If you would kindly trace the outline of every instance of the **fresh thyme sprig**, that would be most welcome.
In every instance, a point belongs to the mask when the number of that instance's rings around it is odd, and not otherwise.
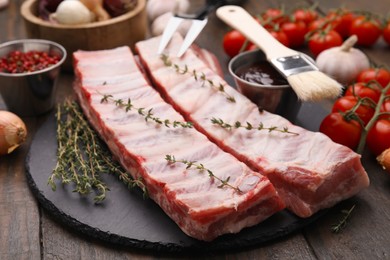
[[[101,100],[101,103],[106,103],[110,101],[112,102],[118,107],[125,109],[126,112],[133,110],[137,110],[138,114],[144,117],[146,122],[150,120],[160,125],[163,125],[169,128],[171,126],[175,128],[177,127],[188,128],[192,128],[194,123],[190,122],[172,121],[168,119],[162,119],[158,117],[154,116],[152,108],[148,110],[144,108],[139,108],[134,106],[130,98],[126,101],[125,101],[121,99],[114,99],[112,95],[104,94],[102,94],[103,96]]]
[[[199,81],[206,85],[206,82],[209,86],[217,90],[226,96],[227,100],[230,102],[234,103],[236,102],[235,98],[227,93],[223,84],[221,83],[216,83],[212,80],[208,79],[204,73],[200,73],[195,70],[190,70],[188,66],[184,64],[184,67],[180,67],[179,65],[172,62],[167,55],[163,54],[160,56],[165,66],[174,68],[177,73],[182,74],[190,74],[196,80],[194,81]]]
[[[354,210],[355,206],[354,204],[349,210],[342,210],[343,216],[341,220],[337,223],[332,225],[331,229],[333,233],[337,233],[341,232],[341,230],[345,228],[353,210]]]
[[[233,125],[225,122],[222,119],[213,117],[211,120],[212,124],[217,125],[221,127],[229,130],[234,129],[243,128],[247,130],[259,130],[257,131],[265,130],[269,132],[277,131],[278,132],[295,135],[299,135],[298,133],[292,132],[288,130],[288,127],[284,127],[281,129],[275,126],[267,127],[264,126],[263,123],[260,123],[256,126],[248,122],[244,124],[238,121],[236,121]]]
[[[166,155],[165,159],[167,160],[169,164],[181,163],[187,165],[186,169],[194,168],[200,172],[207,172],[207,173],[210,178],[218,180],[221,184],[217,188],[222,188],[226,186],[233,189],[238,192],[240,193],[242,192],[239,188],[234,186],[229,183],[230,179],[230,176],[225,179],[222,179],[215,175],[214,174],[210,169],[208,169],[202,164],[195,161],[190,161],[182,159],[183,160],[177,160],[174,155]]]
[[[104,173],[113,173],[130,188],[137,186],[141,188],[144,192],[144,196],[147,196],[146,188],[141,179],[134,180],[130,178],[128,173],[123,170],[118,163],[110,159],[112,156],[98,136],[96,132],[92,129],[83,115],[80,108],[76,102],[66,100],[63,105],[59,105],[56,116],[57,126],[57,138],[58,144],[57,157],[57,162],[52,174],[48,179],[48,183],[55,192],[56,188],[56,179],[61,180],[62,185],[73,183],[76,188],[72,191],[85,195],[89,194],[93,191],[97,192],[93,200],[97,203],[104,200],[109,189],[107,185],[102,181],[100,175]]]

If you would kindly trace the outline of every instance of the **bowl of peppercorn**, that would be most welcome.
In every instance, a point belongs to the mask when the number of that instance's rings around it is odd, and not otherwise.
[[[16,40],[0,44],[0,93],[6,105],[8,110],[20,116],[36,116],[49,112],[54,106],[57,80],[61,69],[61,66],[65,60],[67,55],[65,48],[59,44],[51,41],[36,39],[23,39],[21,40]]]

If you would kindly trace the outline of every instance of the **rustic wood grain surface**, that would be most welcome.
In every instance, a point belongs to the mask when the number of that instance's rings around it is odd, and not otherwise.
[[[237,248],[225,253],[218,253],[201,257],[212,259],[390,259],[390,178],[374,162],[374,157],[369,153],[365,153],[362,160],[370,176],[371,184],[369,188],[361,192],[358,197],[343,202],[333,208],[324,216],[313,224],[300,231],[273,242],[260,246],[243,250]],[[12,154],[0,158],[0,259],[114,259],[199,258],[199,256],[183,255],[168,255],[136,251],[131,249],[117,248],[83,237],[61,225],[39,206],[27,184],[25,174],[25,161],[31,138],[43,122],[44,116],[24,118],[29,131],[29,140]],[[26,34],[19,10],[22,0],[12,0],[7,8],[0,11],[0,43],[10,40],[25,38]],[[212,14],[207,26],[197,41],[202,46],[206,47],[218,56],[225,72],[228,59],[221,47],[222,35],[230,29]],[[318,10],[324,13],[330,9],[344,6],[353,10],[366,10],[385,16],[389,10],[388,0],[367,1],[363,0],[318,0]],[[260,1],[250,0],[244,6],[250,13],[257,14],[269,7],[277,7],[283,4],[288,8],[302,4],[305,1],[278,1],[266,0]],[[381,39],[374,47],[362,49],[377,63],[390,66],[390,50]],[[356,203],[356,207],[346,229],[339,234],[330,233],[330,226],[341,218],[341,209],[348,209]],[[64,73],[60,77],[58,96],[58,101],[71,94],[73,75]],[[191,1],[195,9],[202,1]],[[4,109],[4,104],[0,97],[0,109]],[[312,2],[308,0],[304,4]]]

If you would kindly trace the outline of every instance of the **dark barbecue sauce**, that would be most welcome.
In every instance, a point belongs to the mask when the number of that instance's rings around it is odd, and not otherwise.
[[[261,61],[250,65],[246,65],[238,68],[235,72],[237,76],[249,82],[264,85],[288,85],[287,81],[282,77],[278,71],[274,68],[266,61]]]

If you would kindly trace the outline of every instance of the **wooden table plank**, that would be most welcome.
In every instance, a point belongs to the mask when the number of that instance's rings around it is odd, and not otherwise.
[[[31,140],[31,134],[29,140],[13,153],[6,156],[0,157],[0,249],[0,259],[29,259],[27,258],[38,259],[40,256],[40,237],[39,209],[37,203],[26,182],[25,167],[25,160],[28,149],[28,145]],[[25,119],[26,124],[33,133],[34,120],[29,120]]]
[[[27,155],[32,136],[37,128],[37,120],[34,118],[23,118],[26,124],[29,133],[27,142],[10,155],[0,157],[0,259],[40,259],[41,255],[40,218],[39,207],[35,199],[28,186],[25,173],[25,159]],[[6,41],[25,38],[24,24],[18,10],[23,0],[12,0],[6,9],[0,10],[0,22],[1,26],[0,41],[2,43]],[[5,109],[3,101],[0,97],[0,109]]]

